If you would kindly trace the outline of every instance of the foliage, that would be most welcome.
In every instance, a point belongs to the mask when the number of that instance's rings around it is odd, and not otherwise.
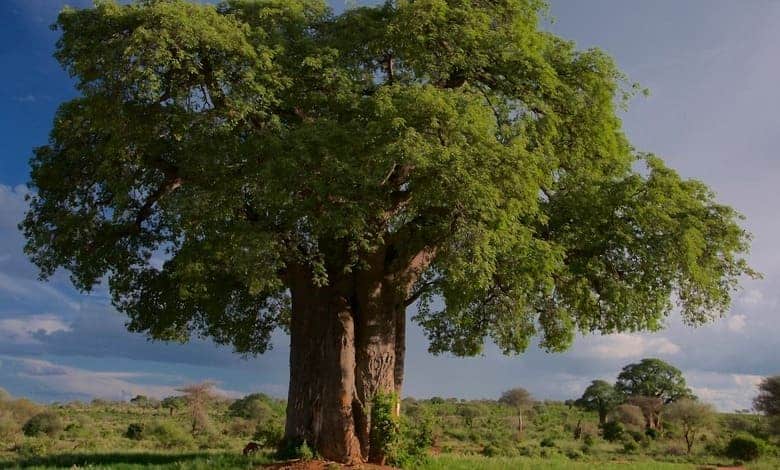
[[[253,439],[256,440],[263,445],[270,448],[278,448],[282,443],[284,436],[284,429],[282,423],[278,421],[265,421],[257,424],[253,435]]]
[[[129,439],[136,440],[141,440],[144,436],[144,425],[141,423],[132,423],[129,424],[125,433],[125,437]]]
[[[531,407],[535,402],[535,400],[531,394],[525,388],[517,387],[503,392],[498,401],[509,406],[520,409]]]
[[[624,434],[624,430],[623,425],[619,423],[614,421],[608,421],[600,425],[602,433],[602,437],[606,440],[612,442],[620,440]]]
[[[666,407],[665,414],[668,420],[676,424],[680,427],[687,446],[687,452],[690,454],[698,436],[704,430],[710,428],[714,424],[715,418],[715,411],[712,405],[692,400],[688,398],[681,398]]]
[[[208,434],[211,430],[211,424],[208,412],[208,404],[215,399],[215,395],[213,391],[214,383],[207,381],[200,383],[187,385],[178,390],[184,394],[184,398],[190,413],[192,423],[191,430],[192,434],[199,433],[204,433]]]
[[[648,358],[636,363],[630,364],[624,367],[618,376],[615,388],[626,397],[633,396],[642,396],[659,398],[665,403],[670,403],[683,397],[691,398],[692,394],[680,370],[673,366],[659,359]]]
[[[181,396],[171,396],[163,399],[160,404],[164,408],[168,409],[171,415],[172,415],[174,411],[184,408],[186,405],[186,401],[185,397]]]
[[[158,420],[149,425],[145,430],[145,435],[156,440],[161,447],[167,449],[180,448],[189,449],[195,444],[192,438],[182,427],[176,423],[168,420]]]
[[[360,273],[380,247],[405,255],[430,251],[433,255],[420,280],[418,323],[426,330],[432,351],[474,355],[489,337],[505,352],[523,352],[536,333],[547,350],[564,350],[577,332],[659,329],[676,302],[686,322],[698,325],[726,312],[739,276],[754,274],[744,261],[749,239],[733,209],[717,203],[712,192],[700,182],[685,180],[654,156],[636,153],[622,131],[617,111],[633,92],[611,59],[598,49],[582,50],[538,26],[542,0],[489,2],[399,1],[332,14],[323,1],[257,2],[232,0],[220,5],[172,1],[101,2],[91,9],[66,9],[58,16],[56,58],[74,78],[80,95],[59,107],[48,144],[36,149],[32,160],[30,209],[22,225],[27,242],[25,249],[44,278],[65,267],[77,288],[88,290],[106,277],[115,305],[130,316],[129,328],[159,339],[184,340],[198,333],[247,353],[264,353],[274,328],[287,325],[290,290],[286,266],[299,263],[309,269],[312,284],[327,285],[333,273]],[[162,267],[150,262],[157,251],[166,254]]]
[[[258,393],[248,395],[240,399],[234,401],[229,407],[229,412],[231,416],[238,417],[264,422],[278,417],[284,415],[284,405],[279,400],[275,400],[262,393]]]
[[[52,437],[54,436],[63,430],[64,426],[60,417],[57,413],[50,411],[45,411],[31,417],[24,425],[22,429],[26,436],[35,437],[45,435]]]
[[[576,401],[577,405],[585,409],[599,412],[600,423],[605,423],[607,414],[620,404],[623,398],[616,390],[614,386],[602,380],[594,380],[585,390],[581,398]]]
[[[621,404],[615,408],[612,414],[614,420],[630,428],[644,427],[645,423],[645,418],[642,409],[636,405],[626,404]]]
[[[753,405],[756,410],[768,416],[780,416],[780,376],[770,376],[763,379],[758,385],[759,391],[758,395],[754,398]]]
[[[764,443],[758,439],[748,435],[741,435],[733,438],[729,441],[725,449],[725,454],[731,458],[742,461],[751,461],[760,457],[764,449]]]
[[[159,400],[142,395],[138,395],[130,400],[131,403],[137,406],[153,408],[159,407],[161,403]]]

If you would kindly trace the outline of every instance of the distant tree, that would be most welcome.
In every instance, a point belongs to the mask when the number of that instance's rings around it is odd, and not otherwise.
[[[512,407],[516,409],[518,413],[518,435],[522,437],[525,427],[525,418],[524,416],[528,408],[532,407],[536,402],[532,395],[525,389],[521,387],[517,387],[506,391],[502,394],[498,401],[504,404]]]
[[[1,387],[0,388],[0,402],[7,401],[11,399],[11,394]]]
[[[213,401],[216,396],[213,390],[215,383],[208,381],[200,383],[187,385],[177,390],[183,393],[190,415],[192,422],[191,430],[193,434],[208,431],[211,425],[208,413],[208,404]]]
[[[514,408],[530,408],[536,401],[530,393],[525,388],[517,387],[503,392],[501,396],[498,400],[499,402]]]
[[[780,375],[764,378],[758,385],[759,393],[753,400],[754,409],[770,417],[780,417]]]
[[[615,388],[626,397],[635,396],[654,397],[661,400],[664,405],[681,398],[693,398],[693,394],[687,386],[681,371],[675,367],[659,359],[648,358],[636,363],[630,364],[624,367],[618,376]]]
[[[161,406],[169,410],[169,414],[172,416],[175,410],[183,409],[186,405],[186,401],[185,397],[181,396],[170,396],[165,398],[161,402]]]
[[[45,411],[31,417],[23,426],[23,431],[26,436],[33,437],[45,434],[50,437],[53,437],[63,429],[63,425],[62,420],[58,414],[52,411]]]
[[[228,409],[229,414],[234,417],[238,417],[251,420],[257,422],[265,422],[284,415],[284,408],[282,403],[262,393],[255,393],[236,400],[231,403]]]
[[[608,415],[623,399],[622,395],[617,391],[613,385],[603,380],[594,380],[586,389],[581,398],[576,401],[576,405],[585,409],[598,412],[600,424],[604,424]]]
[[[617,406],[611,413],[612,419],[628,427],[640,428],[646,425],[645,417],[642,409],[635,405],[625,403]]]
[[[661,429],[661,416],[663,409],[664,403],[662,399],[654,396],[633,395],[628,398],[627,403],[637,407],[641,410],[645,420],[645,426],[649,429]]]
[[[665,413],[666,419],[679,425],[682,431],[687,447],[687,453],[690,454],[694,444],[701,431],[713,425],[715,421],[715,411],[712,405],[696,401],[689,398],[682,398],[666,406]]]
[[[140,407],[153,408],[160,406],[160,401],[154,398],[151,398],[144,395],[138,395],[131,399],[130,398],[130,403]]]

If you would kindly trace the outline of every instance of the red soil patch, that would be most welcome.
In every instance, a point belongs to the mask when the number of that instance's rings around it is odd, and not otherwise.
[[[321,460],[302,461],[300,460],[293,460],[291,461],[281,462],[260,467],[263,469],[274,470],[334,470],[338,469],[351,470],[396,470],[396,468],[391,466],[371,464],[366,463],[354,465],[347,465]]]

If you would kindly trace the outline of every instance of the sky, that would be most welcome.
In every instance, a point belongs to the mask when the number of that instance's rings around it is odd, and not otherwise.
[[[426,338],[416,326],[409,333],[404,395],[419,397],[495,398],[504,390],[520,385],[541,399],[576,399],[592,379],[614,380],[621,367],[645,357],[659,357],[681,368],[696,395],[725,411],[748,408],[761,377],[780,373],[780,322],[778,318],[780,287],[780,219],[776,213],[780,195],[780,88],[780,2],[773,0],[588,0],[551,0],[552,30],[585,48],[598,47],[610,53],[628,76],[651,90],[650,97],[635,98],[623,116],[626,133],[637,149],[657,153],[684,176],[703,180],[715,190],[720,201],[733,206],[746,216],[745,225],[754,235],[751,263],[765,279],[745,282],[726,318],[700,328],[685,327],[672,315],[665,330],[657,333],[578,337],[569,352],[550,354],[534,348],[519,356],[503,356],[489,344],[482,356],[469,359],[428,355]],[[46,402],[96,398],[126,399],[139,394],[163,397],[185,383],[213,379],[225,395],[234,396],[260,391],[284,398],[287,389],[289,338],[276,334],[273,350],[260,357],[245,359],[206,340],[172,344],[153,342],[124,330],[124,317],[113,309],[103,289],[86,295],[72,289],[64,272],[45,283],[38,281],[36,270],[22,252],[23,240],[16,226],[26,210],[25,194],[31,148],[45,143],[57,105],[75,96],[72,82],[51,56],[58,34],[48,28],[64,4],[85,5],[85,0],[0,0],[0,217],[0,386],[15,395]],[[334,0],[334,8],[343,8],[342,0]]]

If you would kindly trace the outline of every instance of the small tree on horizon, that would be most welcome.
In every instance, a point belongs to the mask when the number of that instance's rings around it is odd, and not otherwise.
[[[576,400],[575,404],[585,409],[598,412],[599,418],[599,422],[602,426],[606,421],[608,414],[618,405],[623,401],[623,396],[617,391],[613,385],[603,380],[593,380],[584,392],[581,398]]]
[[[183,393],[183,396],[189,411],[192,423],[191,430],[193,434],[210,431],[211,423],[208,413],[208,405],[217,397],[213,390],[216,383],[209,381],[187,385],[177,390]]]
[[[666,406],[664,414],[668,420],[679,425],[687,446],[687,453],[690,454],[697,439],[700,439],[701,432],[714,424],[715,420],[715,411],[712,405],[704,403],[688,398],[682,398]]]
[[[518,413],[518,437],[522,437],[525,429],[525,414],[530,407],[534,405],[536,401],[531,394],[525,389],[521,387],[518,387],[505,391],[498,400],[499,402],[516,409]]]

